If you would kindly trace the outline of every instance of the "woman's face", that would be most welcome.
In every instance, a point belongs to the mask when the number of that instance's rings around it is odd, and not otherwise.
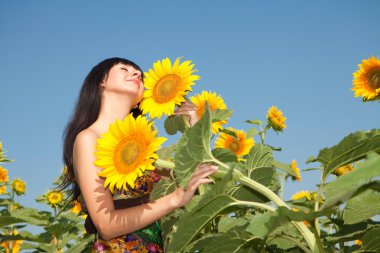
[[[101,85],[106,90],[111,92],[124,93],[129,95],[133,100],[133,105],[137,104],[141,100],[144,90],[144,86],[142,80],[142,74],[140,71],[129,65],[127,65],[120,63],[113,66],[110,70],[107,76]]]

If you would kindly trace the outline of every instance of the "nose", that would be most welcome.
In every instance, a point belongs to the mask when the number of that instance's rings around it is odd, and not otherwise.
[[[134,70],[132,76],[140,80],[141,80],[141,75],[140,71]]]

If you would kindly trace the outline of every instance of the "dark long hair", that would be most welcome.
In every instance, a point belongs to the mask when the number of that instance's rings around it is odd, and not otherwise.
[[[128,65],[142,72],[141,68],[133,62],[126,59],[114,57],[104,60],[99,63],[89,72],[84,81],[72,116],[69,121],[63,133],[63,161],[68,170],[62,182],[57,188],[60,190],[67,190],[68,194],[67,200],[70,202],[79,198],[77,197],[81,194],[79,186],[75,179],[73,161],[73,152],[74,142],[78,133],[87,128],[95,122],[99,114],[101,102],[101,93],[100,84],[105,77],[107,77],[110,70],[113,66],[120,63]],[[132,109],[133,116],[136,117],[142,113],[137,105],[137,108]]]

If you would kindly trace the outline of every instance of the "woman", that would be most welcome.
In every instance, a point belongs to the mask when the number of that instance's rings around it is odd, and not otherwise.
[[[94,152],[97,141],[101,134],[108,131],[109,125],[118,119],[122,120],[132,112],[135,118],[140,113],[138,106],[144,92],[143,74],[139,66],[129,60],[118,58],[110,58],[101,62],[92,69],[84,81],[74,113],[65,130],[63,159],[69,173],[62,185],[63,190],[72,184],[72,191],[71,200],[79,200],[88,214],[86,222],[86,231],[96,233],[96,235],[92,252],[162,252],[162,242],[158,220],[175,209],[184,206],[190,201],[199,185],[213,181],[207,177],[217,170],[217,166],[201,165],[195,171],[186,190],[179,187],[172,193],[155,201],[149,202],[148,198],[150,190],[159,177],[155,171],[136,180],[140,180],[140,190],[144,189],[146,194],[142,193],[136,194],[131,188],[129,192],[120,192],[112,194],[108,188],[103,188],[105,178],[97,176],[101,169],[93,164],[95,160]],[[191,127],[197,122],[195,105],[187,101],[174,113],[188,116]]]

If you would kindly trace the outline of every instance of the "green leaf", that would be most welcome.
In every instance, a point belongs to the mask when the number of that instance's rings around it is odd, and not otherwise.
[[[153,201],[158,199],[169,194],[175,190],[176,190],[177,187],[175,182],[169,180],[161,179],[153,188],[153,189],[150,194],[150,201]]]
[[[271,232],[277,228],[288,223],[289,221],[288,217],[284,215],[280,215],[277,211],[273,213],[266,212],[268,213],[257,214],[255,215],[246,229],[247,231],[260,238],[264,238]]]
[[[356,161],[363,159],[369,153],[373,151],[380,150],[380,129],[375,129],[370,131],[359,131],[351,134],[347,136],[335,146],[329,148],[325,148],[320,151],[317,157],[314,161],[318,161],[322,163],[324,167],[323,177],[326,178],[333,170],[337,168]]]
[[[346,205],[343,212],[343,219],[346,224],[352,224],[363,221],[372,217],[380,213],[380,194],[372,189],[366,189],[366,190],[358,194],[354,197],[349,200]]]
[[[92,246],[92,245],[94,238],[91,236],[87,237],[83,238],[85,239],[79,240],[81,241],[77,244],[71,247],[64,252],[68,253],[81,253],[86,249]]]
[[[25,220],[10,216],[2,216],[4,215],[0,216],[0,228],[4,226],[6,226],[19,223],[25,223]]]
[[[208,245],[209,245],[212,240],[218,237],[222,236],[222,234],[218,233],[214,233],[210,234],[206,233],[207,234],[204,234],[198,239],[187,245],[184,251],[185,252],[199,252],[197,251],[203,252],[202,249],[203,249]]]
[[[222,148],[217,148],[212,150],[212,154],[214,158],[224,163],[233,162],[237,162],[237,157],[235,153],[228,149]]]
[[[259,168],[272,168],[274,164],[274,159],[272,155],[272,151],[271,148],[265,145],[258,143],[257,142],[251,149],[246,158],[246,167],[247,169],[250,173],[255,170]]]
[[[378,227],[370,230],[366,233],[364,235],[362,239],[363,244],[361,248],[360,247],[359,252],[379,252],[380,250],[380,242],[379,237],[380,231],[380,227]]]
[[[237,218],[225,216],[223,216],[219,221],[218,226],[218,230],[220,233],[224,233],[230,230],[234,227],[246,225],[248,222],[246,219],[242,218]]]
[[[20,233],[17,235],[2,235],[0,238],[0,243],[11,240],[20,240],[33,242],[46,243],[46,238],[42,237],[40,234],[34,235],[28,231],[23,230],[18,232]],[[51,241],[51,238],[50,239]]]
[[[234,253],[239,252],[240,249],[246,244],[253,240],[258,239],[258,237],[252,235],[246,231],[244,229],[245,226],[241,227],[235,227],[231,229],[226,233],[212,239],[208,245],[206,246],[202,252],[213,253],[218,253],[223,252]]]
[[[235,139],[239,139],[238,138],[235,132],[225,128],[221,129],[219,131],[229,135],[235,138]]]
[[[249,139],[247,138],[252,138],[260,133],[259,132],[255,127],[252,128],[250,128],[247,132],[246,138]]]
[[[192,127],[185,130],[185,131],[179,140],[175,149],[174,159],[176,176],[180,186],[185,190],[192,175],[194,171],[200,163],[209,161],[213,161],[215,159],[212,155],[210,147],[210,129],[211,125],[210,112],[208,104],[206,102],[206,108],[202,118]]]
[[[175,144],[172,144],[172,145],[165,147],[162,148],[157,151],[157,154],[160,159],[165,160],[170,160],[168,159],[172,157],[172,155],[173,151],[174,153],[175,148]]]
[[[51,213],[46,211],[39,211],[33,208],[21,208],[13,211],[11,215],[16,218],[21,219],[28,223],[32,225],[41,226],[46,226],[49,222],[50,216],[51,218]]]
[[[174,135],[179,131],[183,133],[186,128],[184,121],[184,119],[179,115],[170,115],[165,119],[164,126],[166,132],[170,135]]]
[[[227,109],[216,109],[214,110],[210,111],[211,115],[212,122],[216,122],[224,120],[228,120],[233,114],[233,110]]]
[[[329,235],[325,237],[326,241],[336,243],[341,242],[352,241],[354,240],[362,237],[362,235],[370,229],[375,227],[379,227],[380,229],[380,223],[371,221],[364,221],[366,222],[362,222],[354,224],[346,224],[342,226],[339,227],[339,231],[335,233]]]
[[[321,189],[325,196],[326,200],[320,208],[323,209],[336,205],[343,202],[347,200],[357,192],[359,188],[366,184],[368,184],[370,179],[380,176],[380,155],[374,153],[370,154],[368,160],[359,164],[357,168],[353,171],[345,174],[341,176],[334,181],[327,184]]]
[[[245,122],[250,124],[254,124],[260,126],[261,127],[263,122],[260,120],[246,120]]]
[[[291,165],[282,163],[278,161],[275,160],[274,163],[274,167],[282,171],[291,176],[296,176],[296,173],[291,169]]]
[[[174,226],[174,231],[175,230],[172,234],[172,241],[169,243],[167,251],[168,253],[173,252],[182,252],[186,245],[190,243],[206,224],[222,211],[231,206],[231,204],[235,202],[235,200],[229,196],[225,195],[218,195],[208,200],[208,203],[201,208],[183,215]]]
[[[259,167],[252,171],[250,175],[251,179],[252,179],[267,187],[273,191],[273,192],[277,192],[280,188],[280,182],[279,184],[278,174],[275,169],[266,167]]]

